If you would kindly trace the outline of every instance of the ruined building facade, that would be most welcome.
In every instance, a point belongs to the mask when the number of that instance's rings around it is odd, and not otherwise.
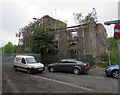
[[[107,38],[106,31],[103,25],[99,23],[100,24],[96,24],[94,23],[90,25],[87,25],[75,26],[67,28],[67,30],[62,30],[58,32],[59,36],[58,40],[59,38],[58,44],[59,42],[59,49],[58,49],[60,54],[62,54],[67,55],[65,54],[72,55],[81,55],[90,54],[94,57],[97,57],[101,55],[106,52],[107,52],[108,49],[107,44]],[[75,32],[77,33],[75,37],[74,35],[72,38],[71,32]]]
[[[98,24],[94,23],[92,23],[88,25],[81,25],[69,27],[65,27],[67,26],[65,23],[58,20],[54,19],[51,17],[47,15],[43,17],[39,19],[38,19],[26,27],[23,28],[21,32],[23,34],[27,33],[20,39],[22,41],[22,45],[20,46],[24,47],[21,49],[24,49],[24,52],[30,52],[29,46],[30,42],[28,40],[30,39],[24,39],[29,35],[31,35],[32,31],[36,28],[40,26],[43,26],[52,28],[52,31],[49,31],[55,35],[54,41],[56,45],[56,46],[57,53],[55,54],[62,55],[81,55],[90,54],[94,57],[97,57],[106,52],[107,52],[107,40],[106,31],[103,25],[99,23]],[[28,30],[25,28],[29,28]]]

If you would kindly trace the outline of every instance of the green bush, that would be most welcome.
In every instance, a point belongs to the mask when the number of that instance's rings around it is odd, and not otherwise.
[[[113,50],[111,53],[111,64],[114,65],[118,64],[119,63],[118,58],[118,50]]]
[[[118,50],[115,50],[115,49],[110,52],[110,57],[111,65],[115,65],[119,63],[118,60]],[[108,53],[105,53],[105,54],[101,56],[101,60],[105,62],[105,63],[109,63]]]
[[[118,60],[118,54],[117,41],[114,37],[110,37],[112,38],[108,38],[109,47],[110,53],[109,55],[109,53],[105,53],[100,57],[96,59],[97,61],[95,65],[97,65],[99,67],[104,67],[109,66],[109,60],[111,63],[111,65],[115,65],[119,63]],[[110,56],[110,61],[109,59]]]
[[[96,66],[101,68],[105,68],[105,67],[109,66],[109,63],[107,62],[105,63],[97,63]]]
[[[107,62],[105,61],[109,61],[108,54],[109,53],[106,53],[101,56],[101,60]]]

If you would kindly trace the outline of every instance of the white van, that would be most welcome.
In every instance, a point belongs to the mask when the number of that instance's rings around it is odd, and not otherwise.
[[[30,74],[33,73],[39,72],[37,71],[43,72],[45,68],[43,64],[41,63],[37,63],[36,59],[32,56],[21,55],[17,55],[16,57],[15,55],[14,62],[14,70],[17,71],[18,69],[23,70]]]

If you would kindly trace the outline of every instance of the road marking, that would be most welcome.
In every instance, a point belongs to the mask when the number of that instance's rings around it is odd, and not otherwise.
[[[11,88],[13,93],[17,93],[18,91],[12,83],[5,72],[3,72],[4,75],[6,80],[9,84]]]
[[[81,88],[81,89],[93,92],[95,92],[93,89],[82,86],[79,86],[74,84],[61,81],[49,78],[40,76],[31,75],[29,75],[33,77],[42,79],[54,82],[66,85],[71,86],[77,88]]]
[[[4,73],[3,73],[7,82],[7,84],[8,82],[11,88],[13,93],[14,93],[13,86],[10,80],[6,74]]]
[[[89,78],[95,78],[100,79],[104,79],[104,77],[99,77],[89,76],[81,75],[81,76]]]
[[[81,88],[81,89],[93,92],[97,92],[95,90],[84,86],[81,86],[70,83],[61,81],[54,79],[49,78],[41,76],[32,75],[28,74],[25,75],[31,76],[37,78],[43,79],[44,80],[48,80],[49,81],[58,83],[70,86],[77,88]],[[104,79],[104,77],[97,77],[89,76],[81,75],[81,76],[89,78],[93,78]],[[23,74],[23,73],[22,72],[22,74]]]

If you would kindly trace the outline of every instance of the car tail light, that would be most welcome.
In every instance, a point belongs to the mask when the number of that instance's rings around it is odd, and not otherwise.
[[[89,67],[89,64],[83,64],[84,67]]]

